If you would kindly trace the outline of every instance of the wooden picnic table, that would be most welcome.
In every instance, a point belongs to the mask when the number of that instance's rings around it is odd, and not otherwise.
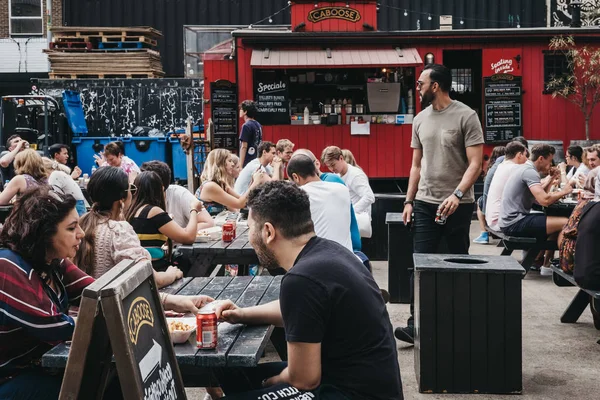
[[[558,216],[569,217],[575,208],[578,203],[570,201],[564,202],[566,201],[557,201],[557,202],[547,207],[544,207],[534,203],[533,209],[545,212],[549,216]]]
[[[217,367],[252,367],[257,365],[270,337],[274,327],[270,325],[257,325],[253,326],[220,322],[218,326],[218,347],[213,350],[197,349],[195,343],[195,336],[189,341],[183,344],[174,345],[177,361],[187,386],[200,386],[207,385],[208,368]],[[245,307],[268,303],[279,298],[281,276],[274,277],[268,276],[240,276],[238,277],[186,277],[161,290],[165,293],[184,295],[207,295],[218,300],[233,300],[238,306]],[[55,347],[42,356],[42,364],[43,368],[66,368],[70,347],[64,343]]]
[[[213,267],[219,264],[258,264],[259,262],[255,251],[250,244],[248,234],[248,228],[238,226],[236,238],[231,242],[225,242],[221,240],[205,242],[199,242],[192,245],[182,245],[177,247],[177,250],[190,260],[191,267],[188,276],[197,277],[206,276],[212,271]]]

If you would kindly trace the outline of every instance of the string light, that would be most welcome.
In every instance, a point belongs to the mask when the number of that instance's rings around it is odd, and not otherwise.
[[[460,23],[462,25],[464,25],[464,21],[461,16]]]
[[[319,3],[315,2],[314,7],[317,8],[318,8],[318,4]]]
[[[404,16],[407,17],[408,15],[408,13],[406,9],[404,11]]]
[[[428,20],[430,20],[431,22],[432,18],[431,14],[430,13],[428,16]]]
[[[288,1],[286,6],[272,14],[254,23],[249,26],[249,29],[252,29],[253,25],[258,25],[266,21],[270,22],[268,23],[273,23],[273,18],[284,11],[290,8],[293,2],[289,1]],[[318,3],[315,3],[316,8],[318,5]]]
[[[346,7],[349,8],[350,7],[349,2],[346,2]]]
[[[270,16],[268,22],[271,23],[273,23],[273,20]]]

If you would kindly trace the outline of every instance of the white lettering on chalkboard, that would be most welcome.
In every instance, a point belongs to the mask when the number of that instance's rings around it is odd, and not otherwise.
[[[171,367],[168,362],[167,365],[159,370],[159,378],[146,388],[144,392],[144,400],[177,400],[177,393]]]
[[[282,81],[281,81],[273,83],[265,84],[261,82],[258,83],[258,90],[257,88],[258,93],[271,92],[273,92],[283,90],[286,88],[286,83]]]

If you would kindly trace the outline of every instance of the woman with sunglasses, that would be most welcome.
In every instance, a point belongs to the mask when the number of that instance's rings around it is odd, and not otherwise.
[[[40,368],[40,357],[57,344],[72,339],[75,322],[68,314],[68,306],[77,304],[84,288],[95,281],[69,261],[74,258],[84,235],[78,223],[79,217],[75,208],[75,199],[69,195],[58,194],[45,185],[27,190],[17,201],[0,234],[0,301],[0,388],[0,399],[41,400],[58,399],[63,376]],[[161,295],[164,308],[178,312],[195,312],[212,299],[205,296],[193,296]],[[111,385],[104,398],[118,398],[120,389],[117,385]]]
[[[93,202],[91,211],[83,216],[80,221],[81,226],[85,233],[84,237],[74,261],[82,270],[97,279],[121,261],[126,260],[138,261],[145,260],[152,260],[150,253],[143,248],[135,232],[130,224],[124,220],[124,212],[130,204],[136,189],[134,185],[128,183],[128,178],[125,172],[120,168],[107,166],[99,168],[92,176],[88,185],[88,192]],[[183,276],[178,268],[170,266],[163,272],[155,272],[154,276],[158,287],[165,287]]]
[[[150,252],[154,269],[158,271],[166,270],[171,265],[172,243],[193,244],[197,234],[197,214],[204,206],[195,198],[190,205],[191,218],[185,228],[178,225],[166,212],[165,188],[159,175],[152,171],[145,171],[137,176],[134,183],[138,190],[133,197],[132,204],[127,210],[125,218],[130,223],[137,234],[142,246]]]

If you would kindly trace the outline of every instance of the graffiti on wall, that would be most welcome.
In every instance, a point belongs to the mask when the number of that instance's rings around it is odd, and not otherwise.
[[[155,129],[166,132],[185,127],[187,118],[191,118],[196,123],[202,116],[203,104],[202,100],[203,90],[199,80],[191,79],[161,79],[157,80],[145,79],[87,79],[85,80],[45,80],[40,82],[36,93],[48,95],[60,99],[64,90],[72,90],[80,92],[85,116],[88,127],[89,136],[120,136],[132,134],[134,129],[139,126]]]
[[[570,6],[571,0],[553,0],[551,6],[551,11],[552,15],[551,20],[551,25],[557,27],[570,25],[572,19]],[[596,26],[600,25],[600,0],[583,0],[581,10],[581,20],[582,26]]]

